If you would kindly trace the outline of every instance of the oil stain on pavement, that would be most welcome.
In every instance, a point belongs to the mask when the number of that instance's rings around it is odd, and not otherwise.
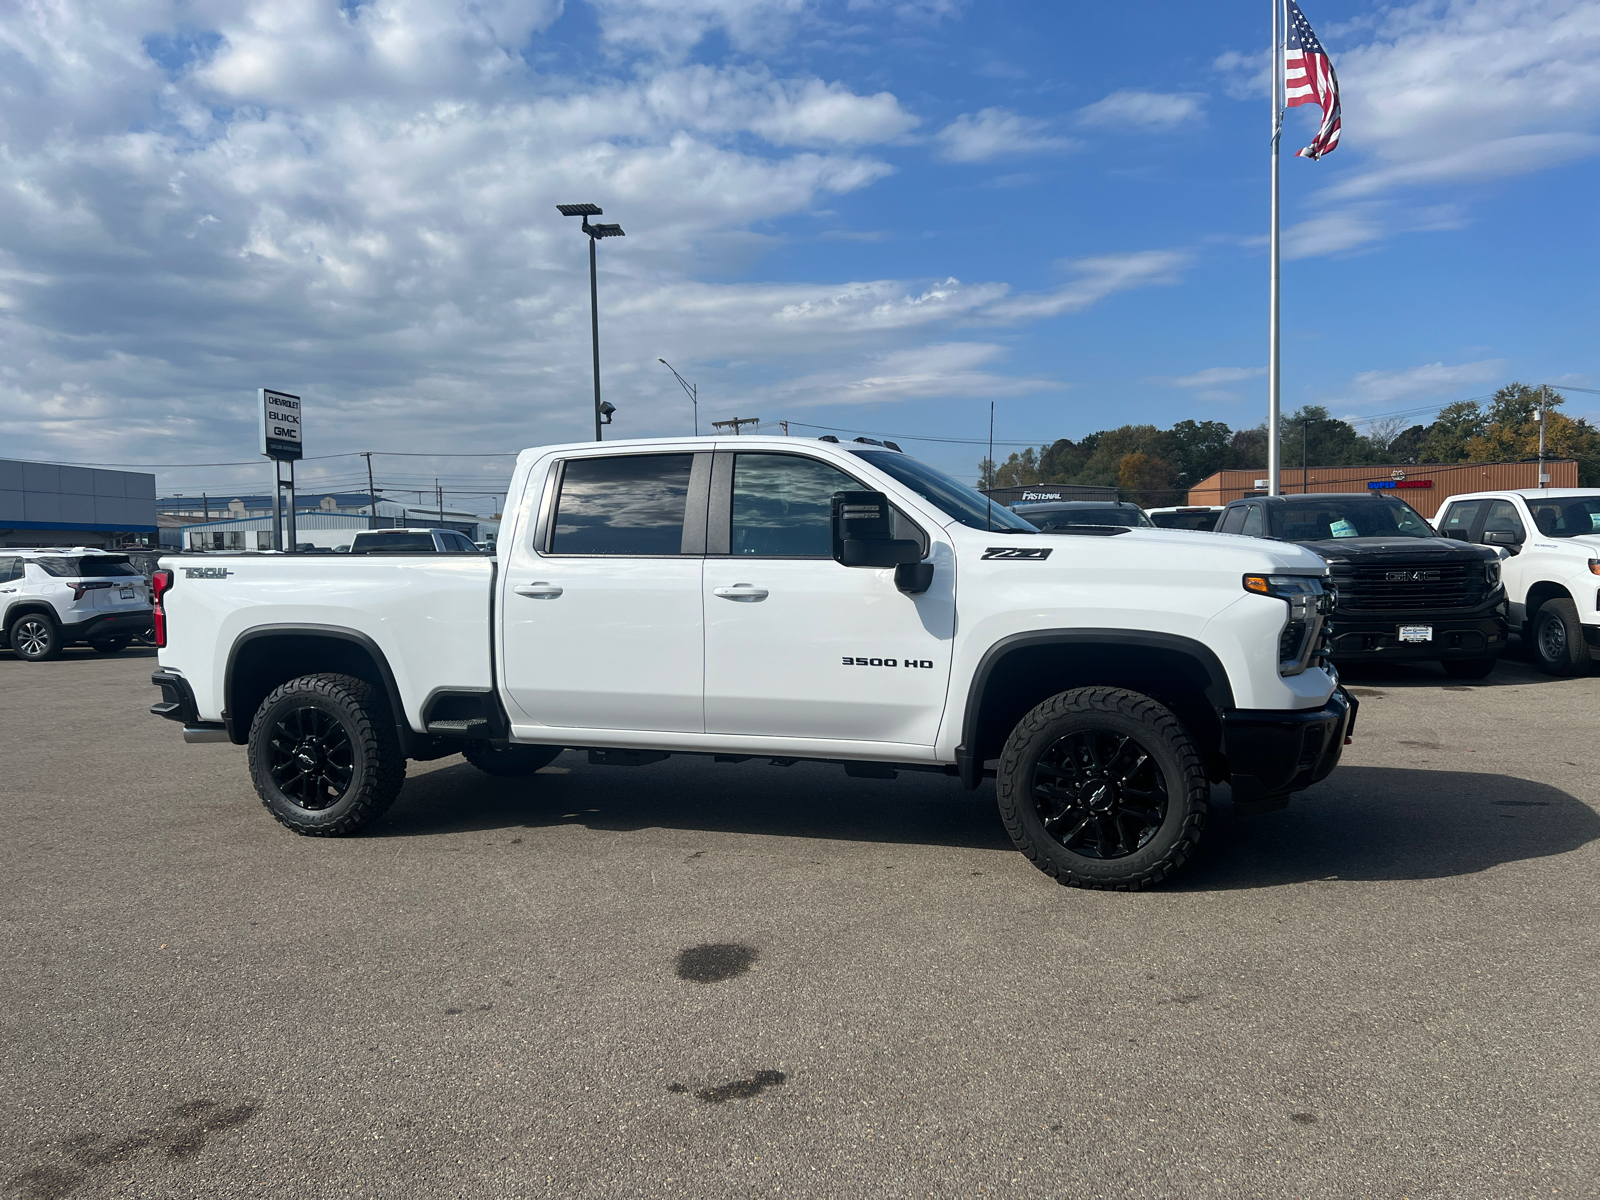
[[[677,956],[676,973],[679,978],[696,983],[707,984],[725,981],[749,971],[757,958],[758,951],[749,945],[730,944],[706,944],[684,949]]]

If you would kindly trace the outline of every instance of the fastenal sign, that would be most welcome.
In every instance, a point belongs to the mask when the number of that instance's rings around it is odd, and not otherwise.
[[[300,397],[263,388],[259,390],[262,424],[262,437],[261,454],[280,461],[299,460],[303,454],[303,406]]]

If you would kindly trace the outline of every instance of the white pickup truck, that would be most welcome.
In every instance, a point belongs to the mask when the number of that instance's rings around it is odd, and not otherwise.
[[[1205,825],[1211,782],[1229,781],[1237,808],[1271,810],[1334,769],[1353,723],[1355,704],[1321,660],[1325,564],[1294,544],[1147,529],[1077,526],[1047,533],[887,443],[740,437],[573,444],[523,451],[509,488],[497,557],[429,554],[183,556],[164,559],[155,579],[162,700],[151,711],[182,723],[186,740],[245,744],[255,789],[278,821],[305,835],[351,834],[383,812],[402,786],[406,761],[460,753],[489,774],[531,775],[565,748],[584,749],[594,765],[642,765],[674,753],[842,764],[848,776],[891,779],[898,770],[942,771],[973,789],[991,775],[1010,836],[1041,869],[1070,886],[1137,888],[1160,881],[1191,853]]]
[[[1530,489],[1453,495],[1433,522],[1445,536],[1496,548],[1503,557],[1502,576],[1509,608],[1509,624],[1520,631],[1540,668],[1553,675],[1587,674],[1600,651],[1600,489]]]

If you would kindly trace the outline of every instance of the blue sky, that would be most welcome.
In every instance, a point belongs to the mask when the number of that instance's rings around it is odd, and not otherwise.
[[[629,232],[601,246],[603,380],[623,436],[689,431],[690,408],[658,356],[700,384],[702,423],[735,415],[930,438],[982,438],[992,399],[1000,443],[1072,437],[1124,422],[1212,418],[1249,426],[1265,415],[1268,5],[961,3],[957,0],[481,0],[477,2],[135,1],[116,5],[12,6],[1,24],[0,397],[9,455],[79,462],[201,464],[253,457],[253,389],[266,383],[307,397],[309,452],[482,453],[586,436],[590,398],[585,245],[554,203],[590,199]],[[1345,91],[1344,141],[1322,162],[1284,158],[1284,387],[1286,408],[1313,401],[1358,421],[1484,394],[1509,378],[1597,386],[1596,186],[1600,181],[1600,6],[1575,0],[1436,0],[1390,5],[1310,0],[1303,8],[1333,55]],[[487,487],[505,476],[505,459],[379,459],[381,482]],[[236,492],[266,477],[263,467],[161,467],[162,490]],[[970,478],[982,447],[929,440],[906,447]],[[355,482],[359,458],[307,461],[305,484]],[[1317,112],[1289,114],[1286,149],[1309,141]]]

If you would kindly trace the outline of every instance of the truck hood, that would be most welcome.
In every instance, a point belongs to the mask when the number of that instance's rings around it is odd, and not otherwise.
[[[1327,561],[1356,564],[1380,564],[1387,561],[1474,562],[1497,557],[1492,549],[1445,538],[1396,538],[1336,538],[1297,543],[1313,551]]]
[[[1292,543],[1254,537],[1152,528],[1134,528],[1126,533],[1100,538],[1091,535],[1044,532],[1034,535],[1005,535],[1008,544],[1018,546],[1058,546],[1066,544],[1100,543],[1122,553],[1149,553],[1175,565],[1180,563],[1220,567],[1230,563],[1242,572],[1279,571],[1298,574],[1322,574],[1326,564],[1315,552]]]

